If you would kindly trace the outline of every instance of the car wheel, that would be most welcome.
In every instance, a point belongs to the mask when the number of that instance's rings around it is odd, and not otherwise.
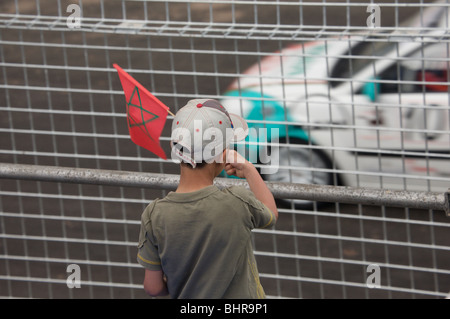
[[[318,149],[311,148],[308,141],[296,138],[289,138],[289,145],[284,138],[280,138],[279,147],[272,147],[270,151],[271,157],[279,160],[279,168],[276,173],[268,174],[261,174],[266,181],[275,182],[280,182],[304,184],[309,184],[330,185],[334,184],[334,173],[330,171],[332,168],[332,163],[325,153]],[[303,200],[281,200],[279,203],[301,209],[309,209],[313,207],[314,202]]]

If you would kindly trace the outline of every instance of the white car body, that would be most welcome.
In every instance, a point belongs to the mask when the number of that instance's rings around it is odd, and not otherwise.
[[[390,42],[364,39],[360,41],[355,37],[318,41],[290,46],[263,59],[243,73],[230,87],[225,94],[229,96],[222,101],[229,111],[240,114],[250,122],[270,123],[273,118],[269,115],[258,119],[252,118],[251,113],[256,103],[275,103],[284,110],[285,125],[300,127],[308,135],[308,142],[301,147],[317,150],[327,155],[333,166],[324,168],[305,167],[301,168],[290,166],[288,170],[321,171],[339,174],[340,183],[348,186],[434,191],[446,191],[450,186],[450,121],[448,80],[450,65],[450,44],[433,40],[441,29],[428,33],[430,41],[413,41],[407,33],[391,34],[391,39],[395,37],[406,37],[402,40]],[[348,53],[350,48],[355,51],[358,45],[370,48],[369,53],[361,55],[353,53],[355,72],[344,77],[335,70],[340,67],[347,71],[349,63]],[[439,25],[445,17],[442,10],[432,9],[422,16],[429,19],[433,25]],[[280,177],[281,181],[300,182],[291,176],[290,181]],[[373,51],[372,46],[381,47]],[[440,79],[434,74],[442,74]]]

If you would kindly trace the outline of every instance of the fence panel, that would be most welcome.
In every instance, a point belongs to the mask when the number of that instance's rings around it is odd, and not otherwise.
[[[0,5],[0,161],[4,172],[11,165],[34,165],[34,173],[44,166],[91,170],[98,178],[101,171],[176,174],[179,168],[171,161],[164,161],[133,144],[129,139],[123,93],[113,62],[120,65],[175,112],[191,98],[216,98],[246,118],[251,130],[250,139],[235,147],[253,159],[269,183],[284,182],[290,198],[279,196],[280,219],[275,229],[254,231],[255,250],[263,284],[269,297],[316,298],[445,297],[450,290],[450,256],[448,242],[448,220],[443,211],[450,182],[449,37],[447,1],[247,1],[215,0],[195,1],[65,0],[43,1],[5,0]],[[132,188],[120,177],[112,184],[74,184],[50,174],[50,179],[0,179],[0,297],[96,297],[143,298],[142,269],[134,262],[140,213],[151,200],[165,196],[170,188]],[[341,192],[331,204],[323,204],[320,191],[328,197],[338,189],[327,186],[349,186],[361,196],[367,187],[378,196],[377,206],[347,201]],[[423,195],[425,206],[392,205],[387,190]],[[81,289],[68,289],[66,282],[69,264],[79,265],[82,277]],[[168,155],[171,115],[161,137],[162,146]],[[306,190],[300,197],[296,183],[319,184],[308,196]],[[377,268],[368,265],[378,265],[381,277],[380,288],[368,288]],[[260,133],[274,131],[268,139]],[[261,154],[271,154],[266,162]]]

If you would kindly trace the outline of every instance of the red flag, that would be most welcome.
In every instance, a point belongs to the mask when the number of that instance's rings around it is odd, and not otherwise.
[[[113,67],[118,71],[119,76],[125,95],[127,103],[127,119],[130,137],[134,143],[152,152],[163,159],[167,159],[166,155],[159,143],[159,138],[165,124],[169,108],[154,96],[146,89],[119,66],[113,63]]]

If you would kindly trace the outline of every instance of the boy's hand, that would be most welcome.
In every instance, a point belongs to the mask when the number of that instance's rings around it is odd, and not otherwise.
[[[255,167],[252,163],[248,161],[234,150],[228,150],[226,156],[226,161],[225,170],[228,175],[233,175],[241,178],[245,178],[249,185],[251,190],[254,194],[256,198],[266,205],[274,214],[276,220],[278,217],[278,212],[275,201],[272,194],[261,177],[259,173]]]
[[[233,175],[242,178],[246,178],[246,176],[250,170],[254,169],[254,166],[238,153],[234,150],[227,150],[225,170],[228,175]]]

